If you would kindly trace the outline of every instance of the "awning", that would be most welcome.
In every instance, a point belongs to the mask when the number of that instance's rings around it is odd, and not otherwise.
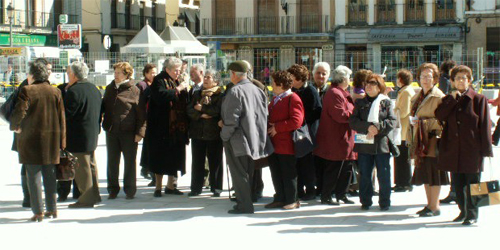
[[[414,28],[379,28],[371,29],[369,35],[369,41],[374,42],[404,42],[427,41],[435,42],[440,41],[460,41],[462,37],[461,27],[416,27]]]
[[[188,18],[189,22],[194,23],[196,20],[196,12],[198,12],[198,10],[192,9],[190,9],[186,8],[185,10],[184,8],[184,13],[187,18]]]

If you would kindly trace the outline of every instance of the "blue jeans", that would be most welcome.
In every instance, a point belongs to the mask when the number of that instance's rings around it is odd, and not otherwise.
[[[375,165],[377,169],[377,177],[379,184],[379,207],[389,207],[390,205],[391,186],[390,177],[390,162],[389,164],[390,157],[390,153],[372,155],[368,154],[358,153],[358,163],[360,174],[360,188],[359,193],[360,201],[363,206],[370,206],[373,204],[372,199],[373,195],[372,174]]]

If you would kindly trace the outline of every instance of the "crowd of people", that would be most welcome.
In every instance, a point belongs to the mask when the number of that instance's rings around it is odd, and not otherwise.
[[[120,192],[119,174],[121,155],[124,159],[123,190],[126,199],[134,199],[137,189],[136,183],[138,143],[143,140],[140,162],[142,176],[153,179],[149,186],[155,187],[154,198],[164,194],[184,195],[177,187],[177,179],[186,173],[186,147],[190,145],[192,158],[190,196],[200,195],[207,179],[213,196],[219,197],[223,187],[223,152],[231,174],[236,204],[228,214],[254,214],[254,204],[263,194],[262,167],[269,166],[275,192],[272,203],[264,205],[266,209],[299,209],[302,201],[318,199],[325,205],[355,204],[351,197],[358,193],[362,211],[371,209],[376,193],[374,181],[378,181],[378,206],[383,212],[391,209],[391,192],[412,191],[412,185],[424,185],[428,204],[416,214],[422,217],[440,216],[440,186],[451,184],[460,212],[455,221],[467,226],[476,223],[479,209],[471,201],[469,185],[480,181],[483,157],[492,157],[492,136],[487,98],[471,89],[472,71],[466,66],[447,63],[440,71],[434,63],[423,63],[414,75],[421,88],[414,89],[412,72],[402,69],[397,74],[397,98],[394,104],[386,94],[390,91],[383,76],[366,69],[355,72],[342,65],[332,70],[327,62],[318,62],[311,72],[303,65],[293,64],[289,69],[272,72],[269,77],[272,89],[270,97],[266,86],[252,77],[252,66],[246,61],[236,61],[229,64],[230,83],[224,86],[218,73],[199,64],[190,66],[189,77],[194,84],[190,86],[186,70],[187,64],[175,57],[169,57],[159,71],[154,64],[144,65],[142,82],[136,83],[132,76],[134,70],[127,61],[114,64],[114,79],[106,88],[103,96],[87,78],[89,70],[84,62],[73,62],[67,69],[69,82],[52,89],[49,82],[50,63],[41,58],[31,63],[28,77],[5,104],[11,131],[15,132],[13,149],[19,153],[24,197],[23,206],[32,208],[32,221],[42,221],[44,217],[57,218],[56,200],[65,201],[73,186],[73,197],[78,199],[68,208],[91,208],[101,201],[94,153],[101,128],[105,131],[107,154],[107,199],[118,199]],[[56,181],[54,170],[59,161],[60,150],[66,150],[76,155],[79,164],[74,181]],[[306,127],[314,147],[299,155],[294,134],[302,127]],[[394,187],[391,187],[391,158],[394,159]],[[45,214],[42,199],[42,178],[45,192]],[[163,188],[163,178],[166,174],[167,180]],[[499,99],[490,102],[498,106]]]

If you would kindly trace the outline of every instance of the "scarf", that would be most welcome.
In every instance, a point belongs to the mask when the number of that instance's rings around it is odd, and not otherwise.
[[[280,94],[274,98],[273,102],[273,106],[277,104],[277,102],[284,98],[285,97],[291,94],[292,94],[292,93],[291,89],[288,90]]]
[[[216,86],[211,88],[202,90],[201,95],[201,99],[200,104],[205,105],[206,105],[210,104],[211,100],[211,96],[214,94],[217,94],[221,92],[221,88],[218,86]]]
[[[383,94],[379,94],[372,103],[367,120],[368,122],[377,123],[379,122],[380,104],[381,101],[384,100],[391,100],[387,96]]]

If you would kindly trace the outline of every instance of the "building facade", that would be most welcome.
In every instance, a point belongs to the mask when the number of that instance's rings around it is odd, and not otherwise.
[[[0,46],[10,46],[10,19],[8,15],[7,8],[10,4],[14,8],[12,17],[13,27],[13,46],[57,46],[57,26],[59,23],[59,14],[68,14],[68,23],[72,24],[81,23],[81,9],[81,1],[65,0],[0,0]]]
[[[412,68],[424,61],[438,61],[447,57],[460,59],[464,45],[464,14],[466,1],[460,0],[276,0],[206,0],[201,3],[201,34],[198,39],[219,49],[217,67],[225,66],[223,61],[242,59],[250,61],[255,67],[254,73],[258,79],[271,70],[285,69],[293,63],[306,64],[310,69],[317,61],[326,61],[335,66],[342,64],[354,69],[368,68],[381,73],[387,66],[387,73],[395,74],[396,68]]]

